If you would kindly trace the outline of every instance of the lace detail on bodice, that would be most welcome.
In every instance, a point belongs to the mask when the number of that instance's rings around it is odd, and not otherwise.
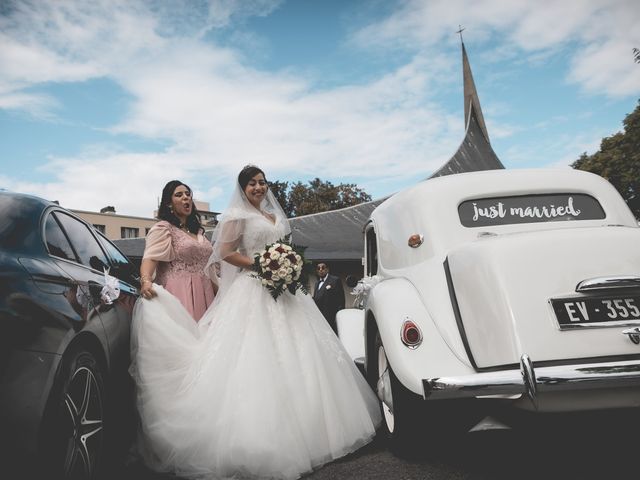
[[[172,225],[169,229],[173,249],[175,257],[171,262],[159,262],[156,277],[158,283],[164,284],[168,276],[174,275],[191,274],[197,274],[204,275],[204,270],[212,251],[212,245],[200,234],[197,239],[176,227]]]
[[[265,246],[283,238],[285,234],[285,229],[281,222],[277,221],[274,223],[266,217],[256,215],[245,220],[243,235],[239,248],[239,252],[251,257],[263,250]]]

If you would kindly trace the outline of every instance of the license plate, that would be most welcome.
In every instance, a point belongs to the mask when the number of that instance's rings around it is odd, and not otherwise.
[[[561,329],[577,326],[601,325],[610,323],[621,324],[640,321],[640,295],[629,295],[631,296],[607,297],[579,297],[550,300]]]

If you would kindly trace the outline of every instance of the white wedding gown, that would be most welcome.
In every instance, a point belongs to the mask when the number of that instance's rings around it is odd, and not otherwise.
[[[295,479],[321,465],[355,450],[371,440],[380,421],[378,402],[370,388],[310,297],[299,291],[294,295],[286,292],[275,301],[258,280],[242,270],[197,325],[174,296],[156,285],[158,296],[152,300],[139,300],[136,304],[132,329],[132,373],[137,385],[137,404],[141,420],[140,449],[146,463],[155,470],[175,472],[179,476],[199,479],[254,478]],[[245,222],[247,233],[239,250],[250,255],[283,236],[284,228],[279,222],[274,225],[264,217],[257,216]]]

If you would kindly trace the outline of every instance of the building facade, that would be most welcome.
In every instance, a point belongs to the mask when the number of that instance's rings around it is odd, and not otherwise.
[[[100,212],[95,212],[80,210],[71,210],[77,215],[94,226],[98,230],[111,240],[140,238],[144,238],[152,226],[157,222],[157,218],[132,216],[117,214],[114,206],[108,206],[101,209]],[[217,222],[217,217],[220,213],[210,211],[208,202],[193,201],[201,216],[202,224],[206,231],[213,229]],[[156,210],[154,217],[158,214]]]

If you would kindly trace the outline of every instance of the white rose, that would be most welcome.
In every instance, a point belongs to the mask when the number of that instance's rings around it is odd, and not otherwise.
[[[277,275],[281,278],[285,278],[286,277],[288,273],[286,268],[282,267],[277,271]]]
[[[271,252],[271,259],[274,260],[278,260],[280,258],[281,254],[278,252],[274,250],[275,251]]]
[[[298,280],[300,277],[301,272],[299,271],[298,271],[294,274],[293,278],[294,280]]]

